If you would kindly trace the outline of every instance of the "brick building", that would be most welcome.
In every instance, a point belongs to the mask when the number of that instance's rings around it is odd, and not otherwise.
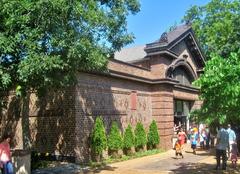
[[[153,119],[157,121],[161,142],[161,147],[167,149],[172,148],[173,126],[180,123],[187,128],[189,124],[188,117],[189,112],[194,109],[200,107],[201,103],[198,98],[199,92],[198,88],[192,86],[192,82],[197,79],[204,65],[204,58],[192,30],[190,26],[182,25],[167,33],[163,33],[159,40],[152,43],[137,47],[124,49],[115,54],[115,58],[109,61],[107,73],[87,73],[79,72],[76,86],[63,92],[55,93],[50,93],[42,98],[36,98],[33,93],[30,97],[30,127],[33,149],[42,152],[49,152],[58,155],[74,156],[79,161],[84,161],[90,159],[89,146],[89,136],[96,116],[102,116],[108,131],[113,120],[118,122],[120,128],[124,130],[128,124],[135,126],[137,122],[142,122],[147,129]],[[17,109],[13,104],[16,100],[15,96],[10,94],[8,109],[2,110],[1,128],[15,131],[15,148],[22,148],[22,130],[21,125],[22,121]]]

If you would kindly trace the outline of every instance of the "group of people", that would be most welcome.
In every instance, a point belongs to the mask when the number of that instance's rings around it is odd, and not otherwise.
[[[216,170],[220,169],[220,163],[222,158],[222,169],[226,171],[227,161],[228,159],[232,161],[232,166],[236,168],[237,162],[238,150],[235,131],[231,129],[231,125],[229,124],[226,126],[222,125],[219,130],[217,134],[216,149],[216,162],[217,160]],[[196,149],[199,142],[200,148],[201,148],[205,149],[209,147],[210,135],[210,133],[207,127],[199,127],[199,131],[197,127],[195,127],[191,129],[191,133],[188,137],[189,138],[191,143],[191,147],[193,150],[193,154],[196,154]],[[177,137],[178,137],[175,144],[175,153],[176,157],[181,156],[183,159],[183,147],[187,140],[187,135],[186,134],[181,127],[178,132]]]
[[[188,137],[186,134],[181,127],[180,127],[177,132],[177,141],[175,143],[176,157],[179,155],[183,158],[183,154],[182,152],[184,144],[186,143],[188,139],[189,139],[191,143],[191,147],[193,150],[193,154],[197,154],[196,153],[197,144],[200,143],[200,147],[203,148],[208,147],[209,142],[208,138],[208,134],[205,128],[201,128],[201,129],[199,132],[197,127],[190,129],[190,134],[189,132]]]
[[[235,132],[231,129],[231,125],[229,123],[226,127],[226,125],[221,125],[220,129],[218,132],[217,136],[216,151],[216,159],[217,161],[216,170],[220,169],[221,159],[222,157],[222,170],[226,170],[227,162],[227,161],[229,158],[232,162],[233,167],[236,167],[237,161],[238,150],[237,145],[236,136]]]

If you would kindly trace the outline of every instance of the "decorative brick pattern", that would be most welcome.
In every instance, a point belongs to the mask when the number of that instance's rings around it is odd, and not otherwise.
[[[174,115],[174,99],[180,99],[194,102],[193,109],[200,108],[202,103],[198,98],[198,90],[190,87],[182,87],[171,79],[166,79],[165,74],[168,67],[177,56],[173,58],[162,54],[149,57],[141,63],[137,63],[133,65],[115,60],[111,60],[107,66],[111,73],[103,74],[95,74],[79,72],[77,75],[77,83],[74,87],[58,92],[49,91],[43,98],[37,98],[34,92],[31,94],[29,104],[29,119],[32,145],[32,149],[41,152],[46,152],[58,155],[71,156],[75,157],[77,162],[87,161],[91,158],[90,143],[90,137],[96,116],[102,116],[107,132],[109,131],[112,122],[116,120],[122,132],[130,123],[134,128],[137,122],[142,122],[147,130],[152,120],[156,120],[160,136],[160,144],[162,148],[168,149],[172,148],[173,127]],[[22,148],[22,130],[20,110],[21,106],[14,93],[0,95],[2,100],[6,102],[6,109],[0,109],[0,135],[5,131],[10,131],[15,134],[13,147],[18,148]],[[131,108],[131,92],[136,90],[136,100],[134,109]],[[188,53],[184,45],[180,48],[175,48],[179,53],[180,57],[184,53]],[[190,54],[188,60],[193,67],[195,73],[197,68]]]

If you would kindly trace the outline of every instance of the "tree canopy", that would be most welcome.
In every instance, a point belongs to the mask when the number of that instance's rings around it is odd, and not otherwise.
[[[217,54],[223,57],[229,56],[231,52],[239,52],[240,43],[239,39],[240,35],[240,15],[239,11],[240,7],[240,0],[212,0],[207,4],[203,6],[194,6],[189,9],[183,19],[186,23],[191,23],[193,28],[202,47],[205,53],[207,58],[209,59],[212,53]]]
[[[240,115],[239,117],[240,109],[239,105],[240,99],[240,57],[236,53],[232,53],[227,59],[225,59],[217,55],[212,57],[207,63],[204,69],[204,74],[195,82],[201,89],[201,98],[203,101],[203,105],[201,110],[197,111],[197,115],[199,115],[199,119],[207,121],[208,124],[215,123],[222,123],[226,122],[235,123],[240,120]]]
[[[240,120],[239,112],[240,108],[238,104],[240,95],[240,85],[239,81],[240,77],[240,43],[239,39],[240,33],[240,15],[239,11],[240,7],[240,1],[236,0],[213,0],[203,6],[194,6],[188,10],[184,18],[184,22],[190,22],[205,53],[208,60],[204,69],[204,74],[194,83],[201,88],[201,98],[203,101],[203,105],[201,109],[195,112],[195,116],[198,116],[199,120],[206,121],[210,124],[212,123],[235,122]]]
[[[104,69],[107,59],[114,51],[119,49],[132,41],[133,35],[128,33],[126,29],[126,18],[130,13],[134,14],[138,12],[140,7],[138,0],[126,0],[122,1],[104,0],[30,0],[13,0],[11,1],[5,0],[0,1],[0,90],[5,90],[11,87],[18,87],[18,90],[28,90],[29,88],[38,90],[48,86],[65,86],[73,82],[77,70],[100,70]]]
[[[31,147],[28,115],[29,110],[30,90],[36,91],[38,95],[45,94],[46,89],[52,88],[59,89],[73,85],[76,80],[76,75],[79,70],[86,71],[94,71],[105,70],[108,59],[114,51],[119,49],[132,41],[133,35],[128,33],[126,27],[127,27],[126,18],[130,13],[134,14],[138,12],[140,7],[138,0],[126,0],[122,1],[106,0],[10,0],[0,0],[0,92],[16,89],[17,96],[20,96],[23,136],[23,148],[27,149]],[[4,102],[0,101],[0,109],[4,106]]]

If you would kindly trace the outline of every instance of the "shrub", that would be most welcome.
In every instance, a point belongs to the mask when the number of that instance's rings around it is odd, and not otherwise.
[[[108,139],[108,146],[109,150],[111,150],[115,151],[121,149],[122,147],[123,142],[122,141],[122,137],[117,124],[116,122],[112,122],[111,128],[110,129],[110,133]]]
[[[125,131],[124,134],[123,143],[123,147],[126,149],[131,149],[129,148],[134,147],[134,136],[131,125],[128,125],[128,126]]]
[[[147,143],[150,148],[156,147],[156,145],[158,145],[160,141],[158,130],[157,125],[155,120],[153,120],[150,125],[148,134],[147,139]]]
[[[102,154],[103,150],[105,150],[107,146],[107,139],[105,131],[105,129],[102,119],[99,117],[97,117],[95,122],[91,138],[91,145],[92,151],[96,154]]]
[[[144,144],[145,146],[147,142],[146,133],[142,123],[138,122],[137,124],[134,133],[135,131],[135,147],[138,148],[143,148]]]

